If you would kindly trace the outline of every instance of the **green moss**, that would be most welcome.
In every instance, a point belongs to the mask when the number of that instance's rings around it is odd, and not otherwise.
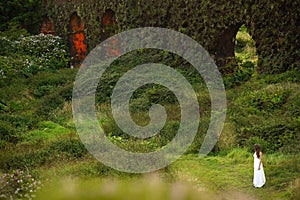
[[[25,142],[29,142],[33,143],[38,142],[42,140],[46,140],[56,138],[61,135],[69,134],[70,132],[70,130],[63,127],[53,122],[49,121],[43,121],[38,124],[38,129],[32,131],[27,134],[26,135],[23,141]]]

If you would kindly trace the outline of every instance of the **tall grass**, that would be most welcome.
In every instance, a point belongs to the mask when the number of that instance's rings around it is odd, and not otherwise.
[[[35,173],[42,175],[43,179],[47,179],[45,188],[39,193],[38,197],[42,199],[49,199],[56,195],[58,199],[123,199],[129,198],[140,199],[222,199],[287,199],[299,197],[299,155],[264,154],[263,162],[267,180],[266,184],[263,188],[257,189],[252,186],[253,170],[253,153],[245,149],[236,148],[230,151],[200,159],[197,155],[193,154],[185,155],[165,169],[152,173],[142,175],[119,172],[103,165],[91,157],[87,157],[83,160],[74,161],[63,164],[58,163],[50,167],[44,167],[36,168]]]

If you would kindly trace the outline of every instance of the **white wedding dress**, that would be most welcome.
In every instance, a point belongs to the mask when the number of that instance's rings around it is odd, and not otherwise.
[[[255,152],[254,154],[254,174],[253,181],[254,187],[261,187],[265,184],[266,180],[264,172],[263,166],[262,162],[261,165],[260,170],[258,170],[259,165],[260,161],[260,160],[257,156]]]

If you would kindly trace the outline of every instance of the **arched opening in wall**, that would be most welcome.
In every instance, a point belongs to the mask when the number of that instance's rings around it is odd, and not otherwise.
[[[117,33],[118,29],[117,20],[115,12],[111,9],[107,9],[104,13],[101,19],[100,25],[102,29],[102,40],[104,40]],[[117,56],[120,54],[119,47],[119,41],[115,40],[111,42],[111,44],[106,47],[107,55],[108,57],[112,57]]]
[[[85,58],[87,54],[87,47],[85,39],[84,28],[84,24],[81,19],[75,11],[70,17],[69,28],[69,37],[70,49],[71,63],[71,67],[78,67],[82,62]]]
[[[236,24],[229,27],[218,34],[218,38],[216,41],[216,45],[214,49],[214,58],[219,69],[222,74],[232,76],[232,74],[238,74],[243,76],[249,78],[249,74],[252,75],[257,65],[257,59],[255,43],[254,41],[248,32],[246,26],[240,23],[241,24]],[[245,75],[246,72],[248,75]]]
[[[102,30],[102,35],[101,37],[102,41],[110,37],[111,36],[115,35],[117,32],[117,20],[115,12],[111,9],[107,9],[102,16],[101,20],[100,21],[100,26]]]
[[[111,9],[107,9],[104,13],[101,20],[101,26],[105,28],[107,28],[107,27],[116,25],[117,23],[115,12]]]
[[[43,19],[41,27],[41,31],[40,32],[44,34],[48,34],[55,35],[55,26],[53,22],[52,22],[46,15]]]
[[[236,66],[234,63],[235,53],[234,54],[235,42],[235,37],[239,29],[240,25],[236,23],[236,25],[231,26],[226,29],[222,30],[218,35],[218,39],[216,39],[216,45],[214,49],[214,58],[218,67],[219,67],[220,72],[224,75],[226,75],[234,73]]]
[[[257,55],[255,42],[249,33],[246,26],[245,25],[241,25],[235,37],[235,49],[234,47],[235,59],[236,59],[238,63],[240,68],[248,68],[248,70],[253,70],[256,68],[258,60],[258,56]]]

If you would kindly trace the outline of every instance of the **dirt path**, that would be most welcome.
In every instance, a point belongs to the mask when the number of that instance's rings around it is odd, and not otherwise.
[[[220,200],[255,200],[259,198],[253,194],[246,193],[248,192],[241,188],[246,186],[242,184],[244,184],[244,179],[238,176],[236,178],[236,172],[230,168],[229,168],[224,165],[216,163],[214,160],[204,163],[198,162],[197,158],[183,158],[183,160],[177,163],[176,173],[176,177],[179,181],[184,183],[188,185],[198,191],[205,192],[213,195],[213,199]],[[242,183],[238,184],[239,180]]]
[[[253,197],[248,194],[241,192],[235,191],[231,191],[229,192],[225,192],[221,195],[222,194],[218,195],[218,196],[216,200],[234,200],[232,199],[237,200],[255,200],[257,199]]]
[[[216,192],[218,193],[213,195],[216,197],[213,199],[218,200],[256,200],[258,199],[254,197],[249,194],[239,191],[224,191],[220,192]],[[196,178],[196,176],[192,177],[191,175],[185,174],[181,172],[177,174],[179,175],[178,176],[179,180],[187,184],[190,184],[195,189],[202,192],[206,192],[210,193],[212,192],[208,190],[201,181],[200,179]]]

